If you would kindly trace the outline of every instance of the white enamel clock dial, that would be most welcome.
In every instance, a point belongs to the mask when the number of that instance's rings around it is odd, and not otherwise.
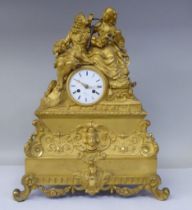
[[[84,70],[78,70],[74,72],[70,75],[68,80],[67,83],[67,87],[68,93],[74,102],[75,102],[81,105],[91,105],[96,103],[101,100],[106,90],[106,82],[104,76],[100,73],[94,70],[86,69],[82,69]]]

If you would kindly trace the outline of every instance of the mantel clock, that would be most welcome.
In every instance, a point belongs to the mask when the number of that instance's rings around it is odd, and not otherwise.
[[[158,200],[166,200],[170,194],[168,188],[158,189],[161,180],[157,173],[157,160],[158,146],[152,134],[147,131],[150,121],[145,119],[147,114],[144,110],[140,101],[134,96],[133,89],[136,83],[131,81],[128,68],[129,62],[129,57],[125,48],[125,41],[120,30],[116,27],[117,13],[113,8],[105,9],[101,18],[95,18],[93,14],[86,16],[82,13],[77,15],[67,36],[54,44],[53,51],[55,58],[55,67],[58,79],[51,81],[35,113],[37,117],[33,122],[35,130],[24,147],[25,155],[25,174],[21,180],[25,190],[14,189],[13,194],[15,201],[25,201],[33,189],[38,189],[49,197],[60,197],[70,193],[82,191],[90,195],[94,195],[102,191],[119,194],[121,196],[130,196],[145,190],[151,192]]]

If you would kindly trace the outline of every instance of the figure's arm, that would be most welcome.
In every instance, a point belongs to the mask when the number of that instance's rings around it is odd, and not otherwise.
[[[65,37],[66,38],[56,41],[53,47],[53,54],[55,54],[57,56],[61,54],[67,50],[65,49],[68,49],[70,45],[71,42],[70,33]]]
[[[125,40],[120,30],[116,30],[114,34],[114,42],[116,45],[121,51],[122,55],[124,58],[127,64],[131,63],[130,62],[128,54],[125,47]]]
[[[99,33],[99,31],[100,33],[100,29],[102,22],[100,21],[94,25],[94,27],[93,34],[96,34],[97,34],[96,36],[93,35],[91,40],[92,47],[93,46],[100,48],[103,48],[107,43],[107,36],[104,35],[104,34]],[[98,36],[98,34],[98,33],[100,34]]]
[[[117,46],[121,49],[124,50],[125,48],[125,40],[123,36],[122,35],[121,31],[120,30],[116,30],[114,34],[114,41]]]
[[[102,30],[102,32],[100,28],[102,23],[103,22],[99,22],[95,25],[95,28],[94,32],[99,34],[98,35],[98,36],[93,37],[92,40],[92,44],[97,47],[102,48],[111,43],[113,43],[117,41],[118,43],[118,48],[119,46],[119,41],[121,40],[116,40],[117,36],[117,31],[115,27],[111,27],[107,29],[109,30]],[[123,40],[124,42],[124,39]]]
[[[93,36],[91,41],[92,45],[98,47],[98,48],[102,48],[109,44],[109,42],[111,38],[111,33],[104,33],[99,31],[99,27],[96,27],[95,29],[95,33],[98,33],[98,36]]]
[[[92,38],[91,42],[93,46],[100,48],[102,48],[106,46],[108,42],[108,41],[107,37],[103,37],[99,36],[101,37],[92,37]]]

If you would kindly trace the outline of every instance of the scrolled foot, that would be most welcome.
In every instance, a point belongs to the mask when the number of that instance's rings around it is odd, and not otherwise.
[[[18,190],[20,189],[15,189],[13,192],[13,196],[15,200],[19,202],[24,201],[27,199],[31,191],[31,189],[27,187],[22,191]]]
[[[34,190],[36,187],[36,180],[34,176],[30,175],[26,176],[25,175],[22,179],[22,183],[24,187],[24,190],[22,191],[18,189],[15,189],[13,192],[13,196],[15,200],[19,202],[23,201],[27,199],[33,188]]]
[[[154,177],[153,177],[148,185],[145,186],[145,189],[151,192],[157,199],[162,201],[167,200],[170,194],[170,192],[168,188],[158,189],[160,188],[158,188],[161,183],[161,180],[159,176],[158,175]]]

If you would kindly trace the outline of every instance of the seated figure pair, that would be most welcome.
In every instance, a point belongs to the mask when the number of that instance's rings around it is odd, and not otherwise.
[[[104,12],[101,19],[94,25],[91,24],[95,17],[91,14],[87,18],[82,14],[77,15],[75,18],[74,23],[70,31],[66,37],[56,42],[53,48],[53,52],[56,57],[55,66],[57,73],[57,81],[52,82],[46,93],[47,97],[54,99],[55,95],[59,99],[59,95],[63,89],[68,75],[70,74],[70,72],[82,66],[87,66],[92,65],[104,74],[108,78],[109,82],[110,88],[127,88],[130,84],[128,77],[128,70],[129,58],[125,49],[125,42],[123,37],[120,31],[116,27],[117,14],[115,10],[111,8],[107,8]]]

